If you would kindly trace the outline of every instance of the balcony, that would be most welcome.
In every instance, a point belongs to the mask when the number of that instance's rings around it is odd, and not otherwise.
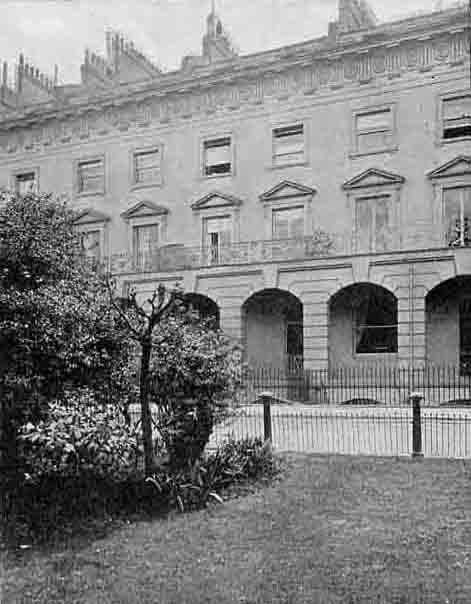
[[[229,245],[206,248],[199,246],[189,246],[182,244],[173,244],[162,246],[148,254],[137,257],[133,257],[128,254],[119,254],[112,257],[111,270],[113,274],[153,272],[163,272],[219,266],[242,265],[274,261],[304,260],[348,253],[345,238],[320,233],[313,236],[296,239],[272,240],[260,240],[234,243]]]

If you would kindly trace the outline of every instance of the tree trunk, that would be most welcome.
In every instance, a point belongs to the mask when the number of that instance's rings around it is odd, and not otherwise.
[[[149,372],[152,343],[151,338],[147,337],[141,344],[142,348],[140,374],[140,397],[141,413],[142,433],[144,450],[145,476],[151,476],[154,471],[154,455],[152,437],[152,418],[149,403]]]

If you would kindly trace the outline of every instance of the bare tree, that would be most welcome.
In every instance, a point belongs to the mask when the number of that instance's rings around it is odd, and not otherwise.
[[[144,449],[145,475],[150,477],[154,472],[154,456],[152,432],[152,418],[150,406],[150,365],[152,349],[152,335],[157,325],[180,305],[182,298],[182,291],[176,287],[171,290],[160,284],[155,292],[142,304],[138,301],[136,291],[130,291],[125,297],[117,298],[111,284],[109,288],[112,306],[122,320],[132,339],[137,342],[140,348],[139,397],[141,414],[142,434]]]

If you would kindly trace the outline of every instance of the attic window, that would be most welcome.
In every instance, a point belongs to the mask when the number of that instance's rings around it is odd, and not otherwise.
[[[274,128],[273,133],[273,161],[274,165],[280,165],[298,163],[303,162],[305,158],[305,145],[304,126],[302,123],[293,125]]]
[[[442,102],[442,115],[443,127],[442,138],[445,140],[459,139],[471,136],[471,95],[467,94],[444,99]]]
[[[383,107],[381,108],[375,108],[355,113],[354,118],[354,128],[355,150],[357,153],[364,154],[377,152],[386,150],[391,147],[394,131],[393,126],[393,112],[391,107]]]
[[[19,173],[15,175],[15,190],[17,194],[22,196],[27,195],[31,193],[37,192],[37,176],[35,171],[27,171],[29,172]]]
[[[232,168],[232,158],[231,137],[223,137],[204,141],[203,146],[203,172],[205,176],[213,176],[231,174]]]

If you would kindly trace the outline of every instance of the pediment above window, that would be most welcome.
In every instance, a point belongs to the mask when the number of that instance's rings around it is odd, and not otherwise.
[[[225,207],[236,207],[242,205],[242,200],[234,196],[227,194],[216,191],[209,193],[191,204],[191,208],[195,211],[202,210]]]
[[[170,212],[167,207],[148,201],[141,201],[125,211],[120,215],[125,219],[138,218],[150,216],[166,215]]]
[[[464,175],[471,176],[471,156],[462,155],[455,158],[430,172],[427,176],[431,179],[436,179],[450,177],[462,176]]]
[[[91,209],[86,209],[80,212],[76,219],[74,221],[74,225],[81,225],[106,222],[110,220],[109,216],[103,213],[96,210],[89,208]]]
[[[371,187],[394,186],[396,187],[401,185],[405,182],[405,178],[399,175],[375,168],[370,168],[345,182],[342,189],[346,190],[359,189]]]
[[[278,201],[289,198],[298,197],[305,197],[307,196],[312,197],[316,192],[316,190],[310,187],[289,181],[283,181],[281,182],[264,193],[260,195],[260,199],[263,203]]]

